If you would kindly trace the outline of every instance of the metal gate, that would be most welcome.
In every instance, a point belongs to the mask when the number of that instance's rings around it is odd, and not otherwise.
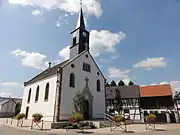
[[[157,113],[155,114],[156,116],[156,122],[163,123],[167,123],[167,120],[166,113]]]
[[[176,120],[175,115],[173,111],[170,112],[172,113],[169,113],[171,123],[176,123]]]

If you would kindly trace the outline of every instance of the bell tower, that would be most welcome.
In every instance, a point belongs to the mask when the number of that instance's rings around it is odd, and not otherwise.
[[[82,6],[82,0],[81,1],[81,8],[79,14],[78,20],[77,23],[75,30],[74,30],[71,32],[72,36],[72,42],[70,46],[70,59],[74,58],[75,57],[82,52],[86,50],[87,51],[89,51],[89,32],[86,30],[85,25],[83,13]]]

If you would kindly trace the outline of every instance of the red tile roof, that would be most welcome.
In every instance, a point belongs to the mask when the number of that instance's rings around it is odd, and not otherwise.
[[[172,96],[172,90],[170,84],[165,84],[163,85],[159,85],[145,86],[140,86],[140,96],[143,97],[151,97],[166,96]]]

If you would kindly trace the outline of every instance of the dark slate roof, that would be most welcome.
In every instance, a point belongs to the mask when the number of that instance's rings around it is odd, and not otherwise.
[[[106,87],[106,99],[114,99],[116,95],[116,90],[119,90],[121,95],[122,100],[123,99],[134,98],[138,98],[140,97],[140,93],[139,86],[135,85],[131,85],[133,86],[116,86]]]
[[[62,62],[61,63],[56,65],[52,67],[47,69],[36,76],[30,80],[26,82],[24,82],[24,86],[26,86],[35,82],[43,79],[49,76],[56,74],[58,68],[60,68],[68,62],[70,60],[66,60]]]
[[[0,99],[0,106],[10,101],[10,99]]]

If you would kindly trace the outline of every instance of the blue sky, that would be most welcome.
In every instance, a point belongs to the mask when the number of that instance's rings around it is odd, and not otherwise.
[[[170,83],[173,89],[180,90],[180,79],[179,64],[180,37],[179,39],[180,31],[180,0],[138,0],[134,1],[130,0],[115,0],[111,1],[103,0],[98,1],[94,0],[86,0],[83,4],[83,8],[85,13],[87,28],[91,34],[91,40],[90,42],[91,52],[108,80],[133,80],[135,84],[144,85],[166,83]],[[23,90],[23,82],[26,81],[47,67],[48,60],[55,64],[68,58],[68,46],[71,42],[71,37],[70,32],[75,28],[77,20],[79,8],[79,0],[60,0],[60,4],[57,0],[50,1],[40,0],[37,2],[33,0],[1,0],[0,5],[0,59],[1,63],[0,70],[0,96],[22,96]]]

